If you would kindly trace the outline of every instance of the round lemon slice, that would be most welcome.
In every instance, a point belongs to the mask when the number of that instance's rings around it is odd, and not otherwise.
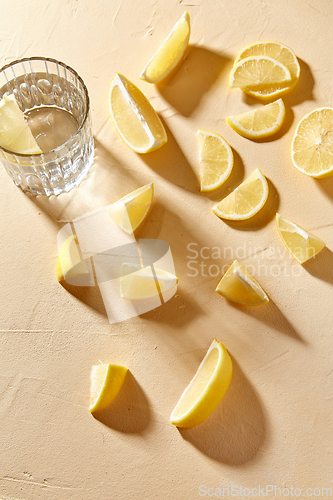
[[[71,284],[88,284],[90,275],[89,270],[78,243],[76,235],[71,235],[65,240],[60,249],[57,261],[56,271],[58,283],[64,281]],[[79,277],[79,280],[75,279]]]
[[[244,220],[249,218],[256,214],[264,205],[268,197],[269,190],[267,180],[260,170],[256,169],[251,175],[224,199],[212,208],[212,211],[220,218],[232,220]]]
[[[333,174],[333,108],[329,107],[324,107],[313,110],[303,117],[298,124],[292,142],[292,161],[295,167],[304,174],[317,178],[327,177]]]
[[[178,282],[178,278],[173,274],[163,270],[153,267],[142,267],[138,264],[130,263],[123,263],[122,265],[120,281],[120,294],[122,298],[130,300],[138,300],[155,298],[174,287]]]
[[[240,304],[254,306],[265,304],[269,301],[268,297],[257,281],[253,278],[239,262],[236,259],[228,269],[217,286],[216,291],[221,295],[227,299]]]
[[[171,414],[170,420],[173,425],[180,427],[187,428],[195,426],[201,423],[210,415],[220,402],[228,389],[232,376],[232,361],[224,345],[215,339],[213,340],[193,379],[183,393],[178,403]]]
[[[258,139],[270,136],[276,133],[282,126],[285,116],[285,107],[282,99],[279,99],[274,102],[261,107],[239,115],[227,117],[226,121],[236,132],[244,137],[251,139]]]
[[[154,192],[153,183],[150,183],[130,193],[113,204],[107,207],[107,212],[116,224],[129,234],[132,234],[140,225],[147,215],[151,206]]]
[[[90,397],[90,404],[89,411],[93,412],[104,409],[106,407],[113,401],[119,392],[123,384],[128,369],[124,366],[113,364],[101,364],[92,366],[91,374]]]
[[[138,88],[123,75],[118,72],[111,83],[110,94],[110,111],[115,126],[118,132],[127,145],[138,153],[147,153],[157,149],[164,145],[167,141],[167,136],[163,125],[159,117],[149,101],[139,88]]]
[[[233,167],[233,154],[231,148],[225,139],[216,133],[206,131],[199,129],[197,132],[199,146],[200,164],[200,175],[201,183],[200,188],[201,192],[209,192],[221,186],[229,176]]]
[[[140,78],[150,83],[157,83],[163,80],[178,64],[182,58],[186,49],[187,48],[190,36],[190,16],[186,11],[173,28],[172,30],[161,46],[148,63],[140,76]]]
[[[23,113],[20,109],[13,94],[11,94],[1,99],[0,104],[0,146],[10,151],[22,154],[38,154],[42,153],[24,117]]]
[[[270,57],[264,56],[252,56],[240,60],[233,67],[230,74],[229,83],[229,88],[237,88],[255,90],[260,89],[260,86],[264,85],[281,84],[291,83],[291,74],[287,67],[282,64],[278,61]]]
[[[283,217],[277,213],[276,216],[276,222],[279,235],[283,243],[295,259],[301,264],[316,256],[325,246],[325,243],[319,238],[310,232],[306,231],[298,225]]]

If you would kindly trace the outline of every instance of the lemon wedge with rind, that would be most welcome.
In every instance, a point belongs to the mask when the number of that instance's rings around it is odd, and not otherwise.
[[[76,235],[70,235],[64,242],[60,248],[59,254],[57,259],[56,272],[58,282],[66,282],[69,284],[85,286],[90,284],[90,272],[81,251]]]
[[[221,186],[229,176],[233,167],[233,153],[231,147],[223,137],[216,133],[199,129],[197,132],[199,146],[200,168],[200,192],[209,192]]]
[[[282,83],[285,84],[291,82],[291,75],[289,70],[282,64],[278,61],[270,57],[262,56],[253,56],[242,59],[236,64],[233,67],[230,74],[229,83],[229,88],[240,88],[245,91],[245,89],[254,90],[260,89],[261,86],[266,85],[278,84]]]
[[[244,220],[248,219],[257,213],[263,207],[267,200],[269,190],[267,180],[260,170],[256,169],[251,175],[224,199],[213,207],[212,210],[214,214],[223,219],[234,220]]]
[[[117,73],[111,83],[110,94],[110,110],[112,119],[118,132],[127,145],[137,153],[147,153],[157,149],[164,145],[167,141],[167,137],[165,129],[158,115],[149,101],[139,88],[127,79],[124,75]]]
[[[218,293],[228,300],[244,305],[255,306],[262,305],[269,302],[269,298],[259,284],[246,270],[236,259],[228,269],[217,286],[216,291]]]
[[[275,134],[282,126],[285,116],[285,107],[281,98],[276,101],[245,113],[238,115],[226,117],[226,121],[236,132],[244,137],[251,139],[261,139]]]
[[[323,178],[333,175],[333,108],[329,107],[321,107],[310,112],[301,119],[297,126],[292,142],[291,153],[293,165],[301,172],[309,176],[317,178]]]
[[[140,76],[141,79],[151,83],[158,83],[171,73],[176,67],[181,60],[188,45],[190,36],[190,16],[186,11],[173,28],[168,36],[144,69]]]
[[[279,235],[282,241],[291,254],[296,260],[298,263],[302,264],[314,257],[325,247],[326,243],[310,232],[307,231],[298,225],[283,217],[277,213],[276,216],[276,222]]]
[[[170,420],[172,424],[178,427],[185,428],[193,427],[201,423],[211,414],[221,401],[229,387],[232,376],[232,361],[228,352],[224,345],[220,342],[214,339],[199,367],[193,379],[183,393],[178,403],[171,414]]]
[[[90,404],[89,411],[93,412],[101,410],[107,407],[115,398],[119,392],[123,384],[126,375],[128,371],[126,367],[114,364],[101,364],[92,366],[91,375],[90,398]]]
[[[138,264],[124,263],[122,265],[120,281],[120,294],[122,298],[130,300],[140,300],[156,298],[165,292],[175,287],[178,282],[178,278],[172,273],[150,266],[142,267]]]
[[[1,99],[0,104],[0,146],[12,152],[22,154],[38,154],[42,153],[24,117],[23,113],[19,107],[15,98],[14,94],[10,94]]]

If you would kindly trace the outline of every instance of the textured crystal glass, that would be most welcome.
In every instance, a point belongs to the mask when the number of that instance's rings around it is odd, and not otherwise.
[[[3,67],[0,71],[0,98],[13,93],[20,108],[26,114],[38,108],[48,107],[52,111],[55,107],[70,114],[77,124],[77,130],[66,142],[48,151],[38,154],[29,155],[15,153],[0,147],[0,158],[7,172],[17,186],[21,187],[25,191],[35,194],[56,195],[68,191],[79,184],[86,176],[93,162],[94,150],[88,91],[83,81],[75,71],[66,65],[53,59],[38,57],[33,57],[15,61]]]

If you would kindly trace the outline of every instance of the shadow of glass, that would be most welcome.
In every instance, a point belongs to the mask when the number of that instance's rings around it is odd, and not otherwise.
[[[267,421],[258,395],[232,355],[233,365],[233,376],[229,387],[222,401],[209,417],[202,423],[192,429],[178,429],[182,437],[210,458],[222,463],[235,466],[244,464],[255,459],[267,436]]]
[[[177,68],[177,72],[164,82],[157,85],[158,90],[165,100],[184,116],[189,117],[197,107],[205,93],[206,93],[217,79],[223,69],[230,60],[230,58],[212,51],[206,48],[193,45],[190,45],[181,65]]]
[[[106,426],[119,432],[133,434],[142,434],[147,428],[151,421],[151,411],[148,399],[144,392],[129,370],[121,389],[112,403],[105,409],[94,412],[93,416]]]
[[[319,279],[327,282],[333,285],[333,253],[328,247],[324,247],[318,255],[303,264],[304,269],[309,273]]]

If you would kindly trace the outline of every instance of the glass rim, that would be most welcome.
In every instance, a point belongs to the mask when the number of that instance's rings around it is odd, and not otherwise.
[[[0,145],[0,149],[8,154],[17,156],[25,158],[32,157],[36,159],[48,154],[52,153],[56,153],[63,148],[79,134],[85,125],[87,121],[89,115],[90,109],[90,100],[88,90],[82,78],[72,67],[56,59],[47,57],[39,56],[33,56],[14,60],[0,68],[0,73],[11,67],[16,64],[31,61],[44,61],[54,63],[59,65],[73,73],[76,78],[78,79],[82,86],[85,94],[87,103],[87,107],[84,118],[81,125],[80,125],[75,133],[65,142],[59,146],[55,148],[45,152],[32,154],[30,153],[21,153],[10,150]]]

